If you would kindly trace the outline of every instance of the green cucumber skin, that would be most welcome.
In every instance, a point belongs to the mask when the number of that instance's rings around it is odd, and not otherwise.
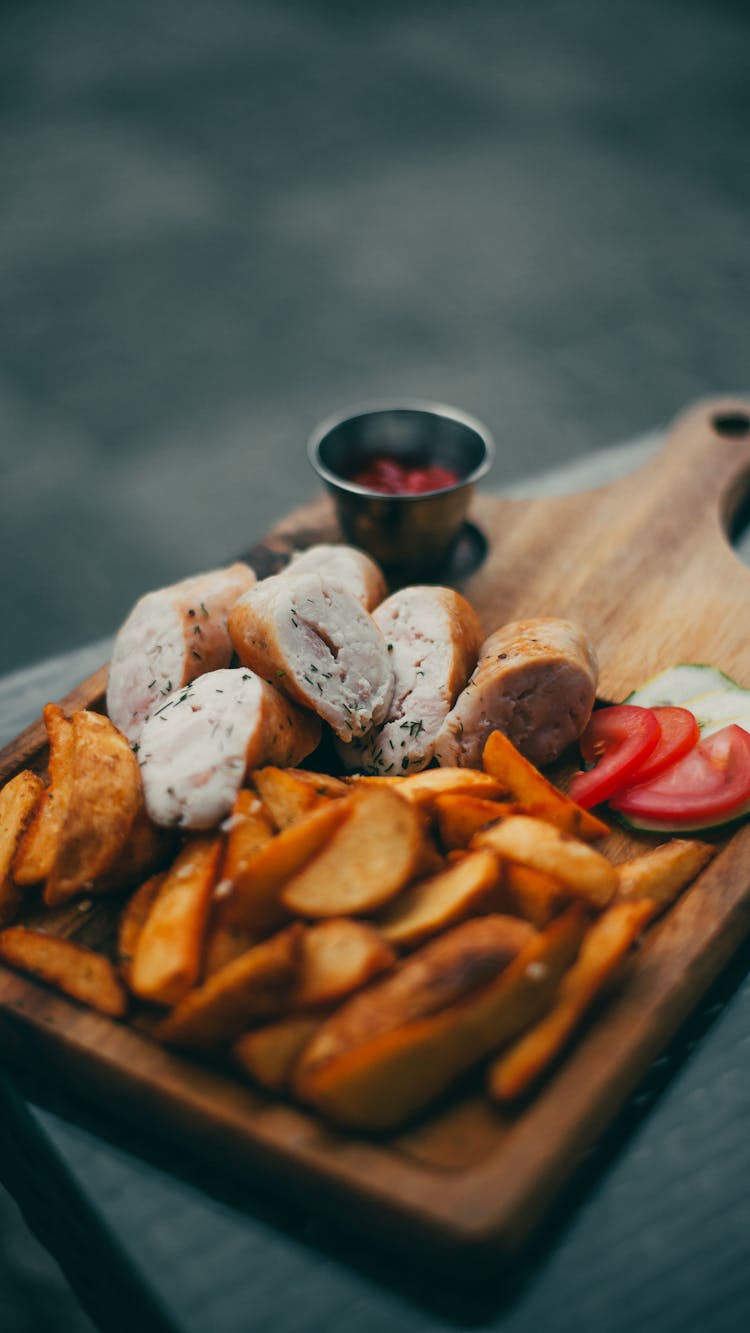
[[[729,812],[711,822],[675,823],[664,823],[654,822],[627,815],[610,807],[611,812],[620,824],[632,831],[651,833],[664,833],[674,835],[708,832],[715,829],[724,828],[728,830],[730,825],[738,823],[750,813],[750,801],[738,811]]]

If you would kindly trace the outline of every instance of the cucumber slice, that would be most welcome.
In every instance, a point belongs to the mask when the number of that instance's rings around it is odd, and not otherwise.
[[[699,664],[680,664],[657,675],[640,688],[632,692],[623,702],[646,707],[652,707],[668,705],[689,707],[687,700],[710,693],[721,693],[730,690],[742,690],[735,681],[715,667]]]
[[[669,833],[678,837],[682,834],[705,831],[730,825],[746,817],[750,812],[750,800],[741,806],[709,821],[681,822],[658,822],[624,814],[618,811],[611,811],[612,815],[623,825],[630,829],[644,832]]]
[[[689,710],[697,720],[702,736],[706,736],[732,723],[742,726],[750,721],[750,691],[736,686],[731,688],[714,691],[685,700],[683,706]],[[749,730],[748,725],[744,725],[744,729]]]

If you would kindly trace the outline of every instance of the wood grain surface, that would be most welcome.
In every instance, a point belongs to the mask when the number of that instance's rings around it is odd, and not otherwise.
[[[535,1099],[514,1113],[492,1109],[472,1079],[418,1124],[388,1139],[368,1139],[334,1131],[307,1112],[260,1094],[219,1069],[187,1060],[156,1045],[138,1025],[112,1022],[0,967],[0,1046],[7,1058],[61,1077],[114,1112],[170,1136],[250,1179],[262,1178],[312,1193],[318,1206],[416,1248],[516,1253],[660,1050],[750,930],[750,826],[725,841],[713,862],[663,920],[652,928],[615,991]],[[750,403],[727,399],[699,404],[678,419],[662,451],[637,472],[605,487],[573,496],[527,500],[478,498],[471,516],[489,539],[488,559],[462,587],[489,631],[513,618],[551,613],[580,621],[596,643],[601,665],[600,696],[616,700],[660,669],[681,661],[710,662],[750,686],[750,659],[744,643],[750,610],[750,572],[735,557],[725,534],[750,485]],[[284,520],[249,554],[261,576],[283,565],[291,551],[337,535],[332,507],[323,499]],[[112,946],[117,903],[105,900],[72,904],[45,918],[46,927],[106,950]],[[0,754],[0,780],[24,766],[44,770],[46,755],[43,727],[35,723]],[[63,700],[66,709],[103,706],[104,668]],[[616,860],[653,841],[613,833],[607,849]]]

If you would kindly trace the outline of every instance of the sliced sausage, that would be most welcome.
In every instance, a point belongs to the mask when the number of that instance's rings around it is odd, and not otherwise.
[[[230,608],[256,581],[254,571],[241,561],[228,567],[201,574],[145,595],[136,604],[117,634],[110,665],[107,692],[107,708],[110,719],[132,742],[137,740],[144,722],[160,702],[204,672],[227,667],[231,661],[232,649],[227,627],[227,615]]]
[[[318,544],[295,556],[281,574],[319,573],[329,591],[347,591],[352,593],[367,611],[371,611],[385,598],[387,590],[385,579],[380,567],[365,553],[353,547],[341,544]]]
[[[512,622],[493,633],[482,646],[479,659],[469,682],[444,722],[434,751],[441,765],[480,767],[484,744],[491,731],[500,729],[531,762],[541,766],[552,762],[583,732],[594,703],[598,671],[597,657],[585,632],[568,621],[550,618]]]
[[[432,760],[437,737],[448,713],[475,666],[484,634],[477,616],[468,602],[453,589],[431,586],[411,586],[394,593],[375,610],[372,617],[384,635],[394,671],[394,692],[385,722],[358,742],[337,748],[346,767],[374,774],[399,774],[423,769]]]
[[[320,720],[298,708],[256,674],[242,667],[208,672],[168,698],[144,724],[137,753],[140,765],[147,811],[154,823],[192,828],[212,828],[229,813],[248,770],[268,764],[283,766],[296,765],[316,747],[320,737]]]
[[[242,597],[229,615],[229,633],[240,661],[277,686],[298,703],[313,710],[329,724],[344,743],[362,735],[384,719],[393,692],[393,675],[383,635],[353,593],[328,588],[318,573],[288,573],[263,580]]]

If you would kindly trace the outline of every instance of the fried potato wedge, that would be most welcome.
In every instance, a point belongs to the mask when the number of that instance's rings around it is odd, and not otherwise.
[[[449,1088],[456,1078],[533,1023],[546,1011],[560,979],[576,955],[586,924],[583,909],[578,905],[551,924],[543,934],[533,935],[522,949],[495,978],[447,1008],[427,1016],[408,1019],[394,1027],[370,1035],[325,1060],[313,1059],[326,1031],[335,1020],[335,1015],[304,1048],[292,1078],[297,1095],[339,1124],[368,1131],[395,1128],[428,1105],[431,1100]]]
[[[287,921],[290,913],[281,899],[281,888],[325,847],[351,816],[354,808],[353,797],[328,802],[274,837],[240,865],[226,858],[221,877],[232,885],[221,898],[217,924],[244,928],[258,933],[271,931]]]
[[[314,859],[289,880],[281,891],[282,902],[289,913],[313,918],[372,912],[393,897],[413,876],[423,848],[423,824],[419,811],[388,787],[363,788],[344,799],[332,803],[317,814],[349,807],[349,815]]]
[[[714,845],[685,839],[674,839],[628,861],[621,863],[616,867],[617,881],[617,898],[621,900],[649,899],[660,912],[670,905],[709,862],[718,850]]]
[[[318,795],[336,798],[350,794],[350,787],[344,779],[338,778],[326,773],[322,773],[302,768],[292,768],[285,770],[289,774],[313,787]]]
[[[162,1005],[175,1004],[194,986],[201,972],[205,930],[221,853],[221,841],[219,837],[199,836],[190,839],[183,847],[164,877],[136,942],[129,979],[130,988],[143,999]]]
[[[597,908],[605,907],[614,894],[617,884],[617,876],[613,865],[602,855],[593,848],[540,819],[523,815],[514,815],[475,836],[472,846],[490,848],[500,857],[555,877],[577,897],[583,898]]]
[[[128,900],[121,911],[118,925],[117,954],[120,972],[129,987],[131,983],[132,965],[137,944],[146,921],[159,893],[166,871],[154,875],[144,881]]]
[[[0,932],[0,959],[15,969],[26,973],[88,1006],[110,1016],[119,1017],[125,1014],[128,1004],[127,994],[114,966],[109,959],[72,941],[20,926],[12,926]]]
[[[493,1099],[502,1102],[514,1100],[526,1093],[547,1071],[565,1047],[591,1005],[654,913],[654,905],[647,898],[614,904],[591,925],[584,938],[578,958],[562,980],[552,1009],[510,1049],[494,1062],[488,1074],[488,1088]]]
[[[110,869],[125,846],[143,802],[140,772],[136,758],[126,738],[105,716],[89,711],[78,711],[73,716],[72,784],[67,812],[60,830],[54,864],[45,884],[44,899],[49,906],[59,905],[84,890],[89,891],[96,880]]]
[[[204,967],[207,975],[217,970],[252,946],[263,935],[263,930],[240,923],[232,916],[235,904],[226,901],[234,892],[235,883],[244,881],[255,857],[274,840],[275,832],[273,821],[254,790],[242,789],[237,796],[231,813],[221,828],[228,835],[220,879],[215,890],[205,952]],[[279,921],[274,916],[272,924],[278,925]],[[279,911],[279,918],[286,917]]]
[[[49,743],[48,776],[49,783],[18,846],[13,865],[13,878],[18,885],[28,885],[43,882],[52,872],[69,806],[73,783],[73,757],[74,743],[72,723],[57,705],[49,704],[42,710]]]
[[[511,912],[528,920],[538,928],[545,927],[571,898],[571,893],[554,876],[526,866],[508,862],[503,864],[501,895],[502,910]]]
[[[23,770],[0,789],[0,927],[8,925],[16,916],[23,898],[23,888],[16,883],[11,868],[20,841],[44,792],[44,784],[41,778],[28,770]]]
[[[288,1089],[294,1069],[305,1047],[324,1021],[320,1015],[299,1013],[287,1016],[277,1021],[246,1032],[235,1041],[232,1052],[236,1065],[262,1086],[273,1092],[282,1092]]]
[[[251,781],[277,828],[282,831],[332,798],[326,793],[319,790],[315,784],[302,778],[290,770],[272,766],[255,770],[251,775]]]
[[[469,853],[459,861],[434,875],[410,885],[382,910],[376,921],[378,928],[389,943],[399,948],[412,948],[468,916],[486,903],[500,883],[501,871],[497,858],[488,850],[479,850]]]
[[[571,800],[546,779],[528,760],[524,758],[503,733],[495,730],[488,738],[484,748],[482,761],[485,772],[497,781],[510,799],[519,803],[528,814],[537,816],[568,834],[589,842],[605,836],[610,832],[606,824]]]
[[[187,995],[157,1027],[156,1036],[168,1043],[190,1050],[211,1050],[231,1044],[253,1021],[278,1017],[287,1010],[299,972],[301,948],[306,927],[296,921],[272,937],[260,943],[228,964]]]
[[[221,828],[228,836],[222,872],[225,877],[235,880],[242,876],[255,855],[272,841],[276,831],[272,817],[255,791],[244,787],[238,793],[231,813]]]
[[[429,827],[429,820],[423,817],[423,830],[420,851],[413,872],[413,877],[423,877],[437,873],[445,868],[446,861],[439,851],[434,837]]]
[[[475,834],[487,826],[511,814],[520,813],[520,807],[514,803],[496,801],[485,798],[459,793],[448,793],[435,798],[434,807],[441,844],[446,852],[467,848]]]
[[[126,842],[109,870],[102,876],[95,880],[87,891],[96,895],[115,892],[141,882],[167,864],[174,852],[176,841],[176,831],[152,824],[146,813],[145,808],[141,806]]]
[[[304,1065],[307,1072],[395,1028],[448,1007],[476,988],[494,978],[536,934],[531,926],[515,918],[494,915],[466,921],[433,940],[403,962],[385,978],[349,1000],[332,1015],[305,1052]]]
[[[310,859],[348,812],[348,808],[329,814],[316,808],[301,816],[281,834],[276,834],[269,812],[254,791],[244,789],[238,794],[232,814],[225,825],[229,834],[220,883],[217,887],[208,934],[205,959],[205,973],[210,975],[238,957],[288,920],[289,916],[280,899],[280,886],[297,870]]]
[[[302,940],[299,976],[291,1002],[293,1008],[315,1008],[332,1004],[365,985],[370,979],[392,967],[396,960],[395,952],[375,927],[365,922],[344,917],[326,919],[308,928]]]
[[[404,777],[394,776],[356,776],[349,779],[353,786],[392,787],[405,799],[420,805],[431,806],[437,797],[447,794],[473,795],[491,799],[504,796],[504,789],[491,775],[478,770],[447,767],[428,769]]]

